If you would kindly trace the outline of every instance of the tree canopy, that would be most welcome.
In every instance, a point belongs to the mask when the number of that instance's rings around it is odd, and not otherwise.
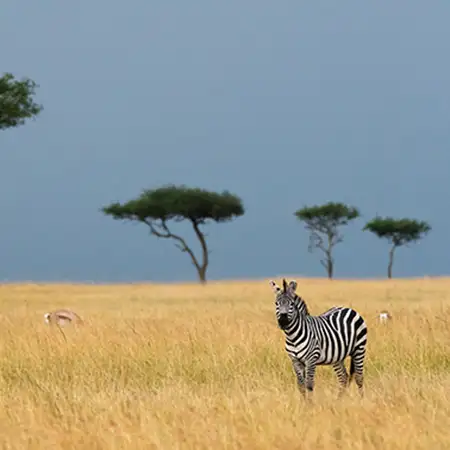
[[[191,188],[184,186],[168,185],[157,189],[145,190],[137,199],[131,200],[123,204],[115,203],[103,208],[103,212],[112,216],[117,219],[123,219],[138,220],[142,222],[150,220],[162,220],[167,221],[172,219],[179,221],[187,219],[198,224],[204,223],[208,220],[219,222],[225,222],[244,214],[242,202],[238,197],[226,191],[219,193],[213,192],[198,188]]]
[[[360,214],[359,210],[355,207],[349,206],[343,203],[337,202],[329,202],[323,205],[316,205],[302,208],[295,212],[298,219],[307,223],[307,225],[324,233],[328,233],[330,230],[339,226],[346,225],[352,220],[358,218]]]
[[[305,223],[305,228],[310,232],[309,252],[316,248],[320,249],[324,253],[325,259],[320,262],[325,268],[330,279],[333,277],[334,269],[334,260],[332,254],[334,246],[343,241],[343,236],[339,229],[360,216],[359,210],[355,207],[338,202],[329,202],[322,205],[317,205],[306,207],[298,210],[293,214],[301,221]]]
[[[431,226],[426,222],[408,218],[396,219],[389,217],[384,218],[376,217],[367,223],[364,228],[364,232],[367,230],[373,233],[378,237],[388,239],[394,246],[401,246],[419,240],[431,230]]]
[[[0,79],[0,130],[17,127],[24,124],[26,120],[37,116],[42,110],[42,106],[36,103],[33,98],[35,94],[35,90],[37,86],[35,82],[27,78],[18,81],[11,73],[5,73]]]
[[[377,237],[385,239],[391,244],[391,248],[389,252],[388,275],[388,278],[392,278],[392,271],[395,249],[413,242],[417,242],[431,231],[431,227],[427,222],[406,218],[397,219],[390,217],[383,218],[378,216],[367,222],[363,229],[365,231],[369,231],[376,235]]]
[[[192,262],[196,268],[201,282],[206,282],[206,273],[209,262],[209,253],[204,233],[199,227],[210,221],[220,223],[230,221],[244,214],[245,210],[240,198],[226,191],[219,193],[198,188],[191,188],[184,185],[167,185],[156,189],[144,190],[139,197],[124,203],[116,202],[102,208],[103,213],[117,220],[130,220],[144,223],[150,228],[150,232],[157,237],[175,240],[176,245],[180,250],[189,254]],[[190,222],[202,248],[202,259],[197,257],[184,238],[172,232],[167,223],[171,220],[178,222],[185,220]]]

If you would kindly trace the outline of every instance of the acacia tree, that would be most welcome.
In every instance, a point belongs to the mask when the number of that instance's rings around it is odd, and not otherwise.
[[[42,106],[34,102],[33,98],[35,94],[35,90],[37,86],[35,82],[27,78],[20,80],[15,79],[11,73],[5,73],[0,78],[0,130],[17,127],[24,124],[26,120],[37,116],[42,110]]]
[[[389,259],[387,273],[388,279],[392,278],[392,271],[395,251],[398,247],[406,245],[410,243],[418,241],[431,231],[431,227],[427,222],[418,220],[405,218],[401,219],[396,219],[389,217],[375,217],[364,226],[363,231],[369,231],[376,235],[379,238],[383,238],[388,240],[391,246],[389,252]]]
[[[310,237],[308,249],[311,253],[315,247],[324,253],[324,258],[320,262],[325,267],[329,279],[332,279],[334,271],[334,260],[332,256],[333,247],[343,241],[343,236],[339,229],[360,216],[360,212],[357,208],[338,202],[329,202],[323,205],[316,205],[300,209],[294,213],[297,218],[305,224],[305,228],[309,231]]]
[[[137,198],[122,204],[116,202],[102,208],[103,213],[119,220],[129,220],[144,223],[149,227],[150,233],[159,238],[175,240],[175,245],[183,252],[187,253],[196,269],[201,283],[206,283],[206,274],[209,263],[209,253],[204,231],[200,227],[211,221],[218,223],[227,222],[244,214],[245,210],[240,198],[226,191],[219,193],[213,192],[198,188],[190,188],[183,185],[168,185],[152,190],[146,190]],[[169,227],[168,221],[178,222],[185,221],[190,223],[201,246],[201,258],[197,256],[183,237],[172,232]]]

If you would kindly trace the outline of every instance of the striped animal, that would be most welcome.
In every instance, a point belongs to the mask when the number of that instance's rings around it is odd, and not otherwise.
[[[292,280],[289,284],[283,278],[283,288],[279,287],[273,280],[269,282],[276,296],[275,303],[276,316],[279,327],[284,331],[286,339],[285,348],[292,362],[294,371],[297,377],[298,386],[302,394],[313,391],[316,366],[321,365],[332,365],[339,381],[341,395],[350,382],[353,376],[362,396],[363,393],[363,369],[367,340],[367,327],[363,318],[354,309],[343,307],[334,307],[318,316],[310,315],[305,301],[296,294],[297,283]],[[350,355],[350,377],[344,365],[344,359]]]

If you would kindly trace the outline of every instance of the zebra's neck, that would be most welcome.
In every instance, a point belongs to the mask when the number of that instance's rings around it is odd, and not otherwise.
[[[296,306],[300,316],[302,318],[310,315],[309,312],[308,308],[304,300],[298,296],[296,296]]]
[[[298,334],[300,330],[303,330],[308,327],[308,321],[307,319],[310,315],[306,303],[300,297],[296,296],[295,300],[295,304],[297,311],[297,313],[289,325],[284,331],[286,337],[286,341],[287,345],[292,345],[298,338]]]

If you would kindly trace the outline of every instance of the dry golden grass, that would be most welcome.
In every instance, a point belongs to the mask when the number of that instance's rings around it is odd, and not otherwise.
[[[215,449],[450,449],[450,279],[379,282],[299,280],[299,291],[307,301],[312,313],[317,314],[336,304],[353,306],[365,317],[369,327],[369,343],[366,364],[366,396],[361,401],[354,385],[343,399],[336,401],[337,383],[331,367],[318,367],[313,402],[307,405],[299,395],[289,360],[285,353],[282,332],[276,327],[272,292],[266,281],[251,282],[213,283],[205,287],[194,285],[139,285],[117,286],[51,285],[5,285],[0,288],[0,443],[4,449]],[[87,321],[85,327],[65,329],[65,334],[44,324],[43,314],[51,308],[71,307]],[[395,317],[389,327],[377,324],[377,311],[387,308]]]

